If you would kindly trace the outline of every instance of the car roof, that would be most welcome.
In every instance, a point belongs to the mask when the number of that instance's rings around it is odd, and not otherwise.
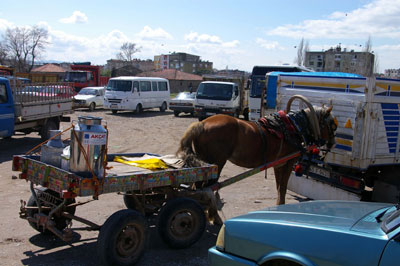
[[[129,76],[122,76],[113,78],[109,79],[111,80],[140,80],[157,81],[167,81],[167,79],[156,77],[145,77]]]
[[[81,89],[91,89],[98,90],[105,89],[105,87],[103,86],[101,87],[85,87]]]
[[[230,85],[237,84],[234,82],[229,82],[215,81],[204,81],[200,83],[206,83],[221,84],[225,84]]]

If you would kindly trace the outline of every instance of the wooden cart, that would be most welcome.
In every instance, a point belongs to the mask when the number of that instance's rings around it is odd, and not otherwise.
[[[162,239],[170,246],[174,248],[185,248],[195,243],[202,235],[205,229],[207,217],[213,219],[219,218],[217,212],[217,200],[214,192],[224,187],[296,157],[301,153],[294,153],[271,163],[268,163],[230,178],[220,183],[216,182],[218,170],[216,165],[208,165],[201,167],[174,169],[168,169],[157,171],[142,170],[131,173],[124,171],[118,172],[118,168],[108,171],[103,179],[86,178],[40,161],[40,156],[28,155],[17,155],[13,157],[13,170],[21,172],[18,178],[30,181],[31,197],[27,202],[21,200],[20,217],[26,219],[33,228],[42,233],[52,233],[65,241],[71,241],[73,230],[71,221],[75,220],[87,225],[87,230],[99,230],[98,243],[98,253],[101,262],[106,265],[131,265],[137,262],[143,253],[145,248],[146,222],[146,216],[157,213],[158,217],[157,228]],[[91,199],[81,202],[76,202],[76,197],[97,199],[102,194],[119,192],[124,195],[124,202],[128,209],[120,210],[111,215],[101,226],[81,217],[75,216],[75,211],[78,206],[91,202]],[[106,156],[108,162],[112,162],[115,156],[122,156],[139,157],[144,154],[110,154]]]

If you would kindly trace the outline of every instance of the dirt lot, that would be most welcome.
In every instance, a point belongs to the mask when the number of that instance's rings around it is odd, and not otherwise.
[[[0,200],[1,204],[0,213],[0,265],[99,265],[96,256],[96,241],[98,232],[77,231],[72,242],[66,243],[56,238],[40,235],[28,225],[27,221],[19,218],[20,199],[27,200],[30,195],[28,183],[22,180],[12,178],[11,163],[12,155],[25,153],[40,142],[40,138],[36,133],[25,136],[16,136],[9,140],[0,140]],[[82,115],[89,115],[102,117],[106,121],[110,132],[109,145],[109,153],[134,152],[146,152],[164,155],[176,152],[180,138],[187,127],[198,119],[188,116],[174,117],[171,111],[161,113],[155,109],[143,113],[139,115],[129,112],[112,115],[110,111],[99,110],[94,112],[78,111],[72,116],[73,120]],[[272,170],[268,170],[268,179],[265,180],[263,172],[225,188],[220,191],[221,198],[226,202],[221,213],[222,218],[226,219],[258,209],[274,205],[276,197],[275,182]],[[216,236],[219,230],[217,226],[209,225],[201,240],[191,247],[183,250],[172,250],[161,241],[153,225],[154,221],[149,221],[150,226],[145,254],[137,265],[207,265],[207,250],[215,244]],[[121,195],[113,194],[100,195],[100,199],[77,208],[76,215],[89,219],[101,225],[113,212],[125,208]],[[227,163],[222,173],[222,179],[241,172],[245,169]],[[300,199],[293,193],[288,192],[287,203],[296,202]],[[73,228],[82,227],[82,223],[74,222]],[[63,123],[62,127],[67,128],[71,123]]]

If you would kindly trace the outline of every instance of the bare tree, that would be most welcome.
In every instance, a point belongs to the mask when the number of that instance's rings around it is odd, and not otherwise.
[[[35,26],[31,28],[23,27],[7,28],[4,37],[4,46],[7,53],[12,61],[18,72],[30,72],[34,65],[36,59],[40,53],[40,52],[44,51],[45,47],[48,43],[47,40],[48,36],[48,32],[46,29]]]
[[[376,58],[373,53],[372,48],[372,41],[370,36],[369,36],[365,44],[363,52],[365,52],[365,66],[363,75],[366,76],[372,76],[374,72],[375,63]],[[375,68],[376,71],[378,69],[376,68]]]
[[[7,55],[7,51],[5,46],[4,43],[0,43],[0,64],[4,65],[5,64],[6,64]]]
[[[372,43],[371,36],[369,36],[365,44],[364,48],[364,52],[371,52],[372,48]]]
[[[124,61],[130,62],[134,60],[133,56],[135,53],[140,51],[140,47],[136,47],[138,46],[134,43],[126,42],[120,48],[121,51],[117,54],[117,59]]]
[[[299,66],[305,65],[305,56],[307,51],[309,51],[309,45],[308,41],[305,41],[303,37],[297,47],[297,56],[295,59],[295,63]]]

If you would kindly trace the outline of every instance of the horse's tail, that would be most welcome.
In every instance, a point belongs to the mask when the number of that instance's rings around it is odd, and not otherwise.
[[[205,165],[205,163],[199,159],[196,155],[195,151],[193,149],[193,142],[196,138],[200,136],[200,134],[204,132],[204,127],[202,122],[193,122],[188,128],[185,132],[180,142],[180,146],[177,152],[176,151],[176,155],[184,161],[184,165],[187,167],[196,167]]]

